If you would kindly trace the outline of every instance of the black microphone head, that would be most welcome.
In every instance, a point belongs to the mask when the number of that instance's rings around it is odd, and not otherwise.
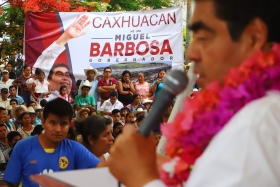
[[[163,88],[164,88],[170,91],[173,95],[177,95],[182,92],[184,91],[188,84],[188,80],[189,81],[187,76],[186,73],[180,70],[172,70],[172,71],[168,73],[163,81],[164,85]]]

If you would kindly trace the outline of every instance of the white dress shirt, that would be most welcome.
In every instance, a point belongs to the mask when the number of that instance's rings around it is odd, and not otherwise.
[[[193,170],[187,182],[184,186],[187,187],[280,187],[280,99],[280,93],[275,91],[269,91],[266,96],[250,103],[243,107],[213,139],[207,148],[201,156],[196,162]],[[154,180],[143,187],[161,187],[166,186],[159,180]]]
[[[124,106],[123,105],[119,100],[115,100],[117,101],[113,104],[109,101],[111,100],[109,99],[105,101],[104,102],[101,107],[100,110],[101,111],[113,112],[112,111],[112,110],[117,109],[121,110],[120,109]]]

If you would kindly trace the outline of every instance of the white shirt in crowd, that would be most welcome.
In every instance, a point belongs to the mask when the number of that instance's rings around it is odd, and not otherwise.
[[[9,87],[13,84],[11,83],[15,80],[13,79],[8,79],[8,80],[5,84],[1,79],[0,84],[0,90],[3,88],[7,88],[9,91]]]
[[[275,91],[269,91],[266,96],[250,103],[243,107],[213,139],[200,158],[196,162],[193,170],[187,182],[184,186],[187,187],[270,187],[280,187],[280,132],[280,93]],[[154,180],[143,187],[161,187],[166,186],[159,180]]]
[[[8,105],[9,107],[10,104],[10,99],[9,98],[5,101],[2,100],[2,98],[0,98],[0,107],[2,107],[6,109]]]
[[[111,100],[109,99],[105,101],[104,102],[101,107],[100,110],[101,111],[113,112],[112,111],[112,110],[117,109],[121,110],[120,109],[124,106],[123,105],[119,100],[115,100],[117,101],[113,104],[109,101]]]

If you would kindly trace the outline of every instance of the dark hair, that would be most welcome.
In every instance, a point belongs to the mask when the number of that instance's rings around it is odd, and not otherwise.
[[[121,117],[125,117],[125,115],[123,114],[121,114]]]
[[[75,121],[74,124],[75,122],[76,131],[80,134],[82,134],[83,140],[84,143],[88,145],[89,144],[88,140],[88,136],[90,136],[94,139],[92,140],[97,140],[99,139],[99,135],[105,130],[107,126],[112,124],[112,118],[108,118],[103,116],[95,115],[91,116],[90,116],[83,121],[81,122]]]
[[[0,111],[4,111],[2,110],[6,111],[6,109],[2,107],[0,107]]]
[[[61,92],[64,88],[68,89],[67,88],[65,85],[61,85],[63,86],[60,86],[60,91],[59,89],[60,93],[61,93]]]
[[[123,107],[119,110],[121,111],[126,110],[128,112],[130,112],[130,109],[126,107]]]
[[[91,87],[87,86],[82,86],[81,89],[82,91],[84,88],[88,88],[90,91]]]
[[[111,110],[113,111],[111,112],[113,116],[118,113],[120,113],[120,110],[118,109],[113,109],[115,110]]]
[[[83,80],[79,79],[76,81],[76,85],[79,90],[79,87],[82,81]]]
[[[42,99],[40,102],[41,107],[43,107],[43,108],[47,105],[48,101],[46,99]]]
[[[268,30],[267,42],[280,42],[280,28],[279,24],[280,18],[280,1],[276,0],[218,0],[214,0],[215,13],[218,18],[227,22],[227,27],[233,41],[238,41],[241,35],[250,22],[256,18],[260,18],[267,26]]]
[[[43,129],[42,125],[36,125],[33,130],[31,134],[31,136],[38,135],[40,135],[44,129]]]
[[[110,71],[112,71],[111,67],[105,67],[103,71],[104,73],[106,69],[110,69]]]
[[[166,69],[160,69],[158,72],[158,79],[159,77],[160,72],[165,71],[163,72],[167,73]]]
[[[116,91],[111,91],[109,97],[116,97],[114,96],[118,97],[118,95]]]
[[[129,74],[130,78],[131,76],[131,72],[127,70],[123,71],[121,78],[121,82],[124,82],[123,76],[127,74]]]
[[[12,87],[13,88],[17,89],[17,87],[13,85],[12,85],[10,86],[9,87],[9,91]]]
[[[113,131],[119,126],[124,126],[119,122],[115,122],[113,125]]]
[[[14,185],[13,184],[9,182],[4,180],[0,180],[0,187],[14,187]]]
[[[20,114],[22,115],[19,116],[19,118],[21,121],[23,118],[26,114],[29,115],[30,118],[30,116],[28,112],[24,112]]]
[[[45,74],[43,70],[39,68],[36,68],[35,73],[35,75],[40,75],[41,73]]]
[[[159,131],[155,130],[154,132],[153,130],[153,135],[160,134],[158,135],[162,135],[163,134]]]
[[[126,118],[131,114],[133,114],[135,116],[133,112],[128,112],[125,117]]]
[[[7,128],[5,129],[8,129],[6,125],[4,124],[0,124],[0,127],[4,127],[3,126]]]
[[[23,70],[27,69],[28,67],[31,68],[29,64],[28,66],[27,64],[23,66]]]
[[[138,96],[141,96],[139,94],[135,93],[132,97],[133,102]]]
[[[35,103],[36,105],[38,104],[34,101],[30,101],[29,104],[30,107],[30,104]]]
[[[136,121],[137,123],[143,121],[145,117],[145,115],[141,115],[137,117]]]
[[[18,104],[18,101],[16,99],[12,99],[11,98],[10,103],[14,101]],[[30,102],[32,102],[31,100]]]
[[[75,128],[71,126],[72,127],[69,127],[68,135],[70,135],[69,138],[71,140],[76,140],[77,134]]]
[[[53,115],[61,117],[65,117],[68,116],[69,118],[69,120],[70,122],[73,116],[73,110],[70,104],[70,103],[65,100],[61,98],[56,98],[56,99],[49,101],[46,105],[43,112],[43,119],[46,120],[49,115],[49,114],[53,114]]]
[[[8,142],[12,142],[13,138],[17,136],[20,136],[21,137],[20,133],[17,131],[11,131],[7,134],[7,138]]]

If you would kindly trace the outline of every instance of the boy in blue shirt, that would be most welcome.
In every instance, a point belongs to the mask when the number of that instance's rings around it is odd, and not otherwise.
[[[84,146],[77,142],[65,139],[68,133],[71,119],[73,115],[73,111],[71,105],[63,99],[58,98],[49,102],[44,109],[42,125],[45,131],[39,136],[34,136],[18,142],[14,149],[6,169],[3,180],[10,182],[17,186],[18,186],[22,180],[22,187],[38,187],[38,185],[29,180],[30,175],[37,174],[46,174],[46,173],[78,169],[93,168],[99,164],[100,160],[87,150]]]

